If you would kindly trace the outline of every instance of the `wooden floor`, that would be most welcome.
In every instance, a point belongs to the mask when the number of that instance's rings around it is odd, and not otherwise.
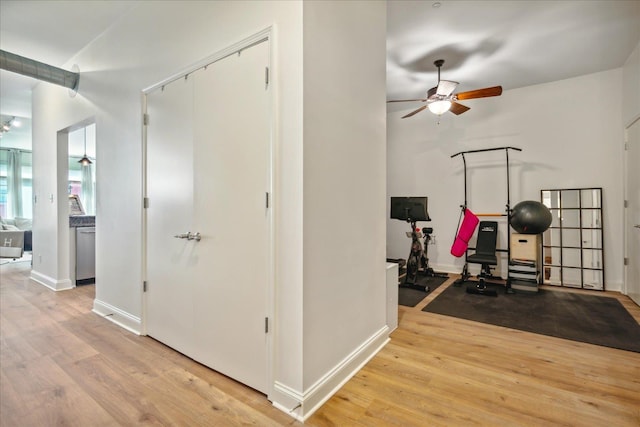
[[[444,284],[414,308],[400,307],[400,325],[389,344],[304,424],[312,426],[545,426],[640,426],[640,354],[559,339],[422,312],[422,308],[448,285]],[[200,365],[148,337],[138,337],[91,312],[95,289],[91,285],[56,293],[28,280],[29,263],[13,263],[0,266],[0,426],[130,426],[134,425],[215,426],[253,425],[262,426],[302,425],[270,405],[266,397]],[[612,292],[639,321],[640,309],[625,297]]]

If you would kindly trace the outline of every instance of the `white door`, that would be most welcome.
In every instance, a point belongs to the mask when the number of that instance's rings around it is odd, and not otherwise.
[[[146,323],[147,333],[185,354],[190,355],[194,353],[194,340],[190,333],[194,324],[192,308],[193,300],[193,284],[195,277],[193,253],[195,246],[192,242],[173,237],[193,229],[193,201],[194,195],[193,182],[193,119],[192,114],[193,82],[181,79],[147,96],[147,113],[150,118],[147,128],[147,189],[146,194],[152,202],[146,212],[147,283],[149,291],[146,296]]]
[[[626,180],[628,207],[626,211],[626,223],[625,227],[626,243],[626,256],[628,260],[628,264],[626,268],[626,287],[627,293],[636,303],[640,305],[640,171],[637,166],[640,165],[640,120],[636,120],[634,124],[628,128],[628,132],[626,172],[627,175]]]
[[[267,392],[267,336],[265,326],[270,278],[270,215],[267,200],[270,184],[270,125],[265,70],[268,64],[268,43],[264,42],[227,57],[166,86],[147,97],[149,124],[147,128],[147,195],[149,202],[147,213],[147,333],[202,363],[260,391]]]

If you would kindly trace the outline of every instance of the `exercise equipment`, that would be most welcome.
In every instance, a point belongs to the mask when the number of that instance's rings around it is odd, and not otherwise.
[[[416,227],[417,221],[430,221],[427,209],[428,197],[391,197],[391,218],[405,221],[409,223],[411,228],[407,235],[412,239],[410,253],[406,265],[406,271],[405,280],[400,286],[421,290],[426,292],[430,291],[429,286],[421,286],[417,284],[417,277],[420,269],[426,267],[426,258],[421,241],[422,235],[420,229]]]
[[[467,292],[476,294],[487,295],[497,295],[495,291],[491,292],[486,288],[486,280],[496,278],[491,273],[491,266],[497,265],[497,258],[494,252],[506,252],[508,261],[510,258],[510,237],[507,238],[507,249],[496,249],[497,235],[497,221],[490,222],[496,225],[492,230],[494,242],[492,251],[489,237],[482,237],[483,241],[481,241],[483,220],[481,221],[478,236],[478,240],[475,248],[464,247],[465,262],[460,278],[454,282],[454,286],[459,286],[468,281],[470,276],[468,268],[469,259],[471,255],[468,254],[469,249],[474,249],[476,257],[470,262],[476,262],[483,260],[492,262],[480,262],[481,268],[480,281],[477,282],[475,286],[467,286]],[[460,206],[464,214],[468,209],[468,195],[466,155],[484,152],[497,151],[504,151],[506,159],[506,182],[507,186],[505,212],[504,214],[494,213],[476,213],[475,217],[487,217],[492,216],[507,217],[507,232],[510,233],[511,225],[510,190],[509,157],[509,150],[522,151],[521,149],[509,146],[507,147],[502,147],[465,151],[454,154],[451,158],[461,156],[463,161],[464,181],[464,204]],[[511,294],[510,281],[508,276],[505,291]],[[465,246],[458,244],[456,254]],[[493,257],[489,259],[490,252],[493,252]],[[482,243],[486,238],[488,243]],[[454,239],[454,246],[457,244]],[[487,228],[492,228],[488,224]],[[495,256],[495,262],[492,261]],[[453,253],[454,247],[451,248]]]
[[[477,216],[467,208],[461,210],[461,215],[459,219],[459,229],[458,233],[451,248],[451,254],[457,257],[460,257],[465,254],[468,247],[468,243],[471,237],[472,237],[479,222],[478,216]],[[460,223],[460,219],[464,216],[461,225]]]
[[[425,261],[424,263],[423,274],[428,277],[432,277],[449,278],[448,274],[444,273],[438,273],[433,270],[429,265],[428,250],[429,243],[432,239],[433,228],[430,227],[426,228],[422,228],[422,232],[424,237],[424,257]]]
[[[519,234],[540,234],[547,230],[552,222],[552,215],[549,209],[542,203],[537,201],[529,200],[527,201],[523,201],[515,205],[511,213],[511,225]]]
[[[433,227],[419,229],[416,225],[418,221],[431,221],[427,211],[428,197],[391,197],[391,218],[405,221],[410,224],[411,230],[405,234],[412,239],[410,253],[406,263],[406,270],[405,281],[399,286],[420,290],[426,292],[430,291],[429,285],[421,285],[417,283],[419,273],[422,272],[425,276],[440,277],[448,277],[447,275],[436,273],[429,266],[429,261],[427,255],[428,246],[433,232]],[[421,240],[419,240],[424,237],[424,247]]]
[[[498,296],[495,290],[487,288],[485,280],[493,278],[491,271],[491,266],[497,265],[496,247],[497,243],[498,221],[481,221],[479,224],[477,242],[474,254],[467,256],[466,261],[469,263],[474,263],[481,264],[481,271],[478,277],[479,279],[475,287],[467,286],[466,293],[480,294],[490,296]]]
[[[430,288],[427,286],[420,286],[417,282],[419,271],[425,268],[427,262],[422,243],[420,239],[422,235],[419,228],[416,227],[416,222],[410,222],[412,230],[411,232],[406,234],[412,238],[410,254],[407,261],[405,280],[401,286],[412,288],[429,292]]]

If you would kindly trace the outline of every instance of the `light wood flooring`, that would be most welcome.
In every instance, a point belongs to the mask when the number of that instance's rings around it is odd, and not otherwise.
[[[447,286],[450,280],[413,308],[400,307],[400,323],[389,344],[304,424],[311,426],[557,426],[640,426],[640,354],[553,338],[424,312],[420,310]],[[28,280],[29,263],[13,263],[0,266],[0,426],[224,426],[247,425],[265,426],[302,425],[270,405],[265,396],[196,363],[151,338],[136,336],[91,312],[95,288],[90,285],[56,293]],[[623,295],[607,293],[619,298],[636,319],[640,320],[640,308]]]

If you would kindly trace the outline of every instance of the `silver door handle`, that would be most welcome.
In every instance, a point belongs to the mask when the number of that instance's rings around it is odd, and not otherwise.
[[[189,231],[186,233],[182,233],[174,236],[174,238],[184,239],[191,240],[200,241],[201,239],[201,235],[198,231],[194,234],[193,234]]]
[[[633,226],[636,228],[640,228],[640,224],[637,224]]]

